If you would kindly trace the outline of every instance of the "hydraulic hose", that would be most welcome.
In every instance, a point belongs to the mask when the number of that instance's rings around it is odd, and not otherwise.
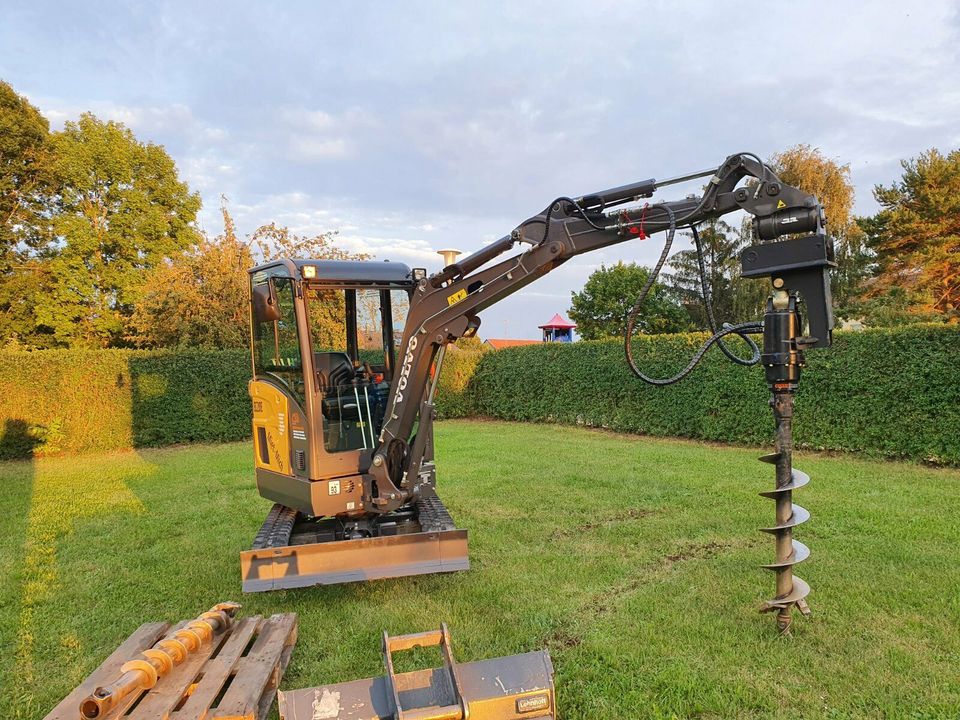
[[[635,326],[642,306],[657,279],[668,257],[676,232],[676,215],[668,205],[661,205],[671,219],[663,249],[654,268],[650,273],[633,306],[627,315],[624,337],[624,347],[627,363],[634,375],[648,384],[661,387],[675,384],[689,375],[702,360],[705,354],[714,343],[719,343],[726,356],[736,363],[749,366],[760,361],[760,351],[757,345],[747,334],[763,333],[763,324],[758,322],[750,322],[733,325],[727,325],[717,332],[713,315],[712,300],[706,284],[705,269],[699,237],[694,229],[701,285],[707,310],[708,322],[712,334],[694,354],[687,366],[674,376],[665,378],[656,378],[646,375],[638,366],[633,356],[632,341]],[[749,360],[738,357],[725,346],[721,339],[728,335],[737,335],[746,341],[753,351],[753,355]]]

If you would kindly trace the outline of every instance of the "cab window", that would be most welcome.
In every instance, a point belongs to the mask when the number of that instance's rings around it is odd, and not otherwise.
[[[270,377],[286,388],[303,407],[305,389],[295,308],[293,279],[274,276],[253,285],[253,293],[268,297],[272,309],[270,313],[274,319],[269,319],[254,313],[253,324],[254,364],[256,376]]]
[[[409,296],[406,290],[381,287],[337,287],[308,284],[304,290],[313,351],[314,381],[322,399],[324,445],[327,453],[371,448],[375,445],[388,401],[390,379],[409,306]]]

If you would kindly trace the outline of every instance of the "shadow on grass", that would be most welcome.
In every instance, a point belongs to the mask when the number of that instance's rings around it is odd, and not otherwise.
[[[3,717],[37,718],[51,698],[35,695],[36,688],[43,686],[42,678],[57,677],[57,688],[64,692],[81,680],[88,660],[81,633],[76,629],[83,618],[63,609],[74,605],[69,598],[85,575],[95,574],[99,560],[112,550],[93,540],[89,543],[70,539],[71,550],[80,549],[80,560],[65,564],[59,554],[64,541],[82,530],[78,525],[84,521],[118,513],[143,513],[143,506],[126,484],[133,478],[150,474],[153,467],[135,455],[123,462],[104,465],[97,456],[72,458],[34,458],[30,464],[31,484],[22,493],[30,502],[23,510],[22,547],[18,557],[20,572],[15,577],[19,590],[6,622],[11,624],[13,668],[9,681],[10,691],[4,702],[13,702],[12,711]]]
[[[243,439],[249,435],[248,364],[234,358],[215,364],[201,362],[203,354],[173,353],[163,356],[121,353],[92,359],[89,367],[75,366],[72,373],[50,373],[49,394],[31,406],[28,398],[19,403],[30,410],[5,419],[0,429],[0,460],[15,460],[0,467],[0,493],[6,514],[0,548],[5,569],[0,590],[0,661],[0,718],[39,718],[57,699],[54,694],[68,692],[100,657],[98,643],[108,644],[133,629],[110,605],[118,604],[117,592],[130,593],[130,580],[150,550],[143,546],[143,534],[153,526],[174,520],[163,532],[177,536],[198,495],[205,501],[217,490],[185,483],[187,491],[176,509],[185,513],[153,522],[146,510],[156,499],[152,487],[158,468],[139,449],[177,443],[208,442]],[[88,449],[117,452],[116,462],[97,455],[56,456],[75,447],[74,440],[93,442]],[[96,620],[72,609],[100,603],[99,597],[111,599],[96,612]],[[162,588],[160,603],[183,588]],[[108,534],[115,529],[123,535],[119,543]]]
[[[2,643],[0,650],[0,698],[7,698],[6,702],[20,703],[19,689],[14,689],[15,684],[19,630],[18,624],[23,595],[24,565],[22,546],[27,530],[34,475],[34,450],[40,443],[28,422],[19,418],[7,418],[0,434],[0,458],[26,461],[9,463],[10,472],[3,477],[2,495],[6,517],[4,524],[6,538],[0,539],[0,565],[5,567],[4,588],[0,588],[0,636]]]
[[[130,356],[128,364],[130,403],[130,437],[134,448],[158,447],[186,443],[218,443],[247,439],[251,431],[251,406],[247,392],[250,370],[248,364],[239,361],[216,364],[202,361],[203,353],[180,352],[163,355]]]

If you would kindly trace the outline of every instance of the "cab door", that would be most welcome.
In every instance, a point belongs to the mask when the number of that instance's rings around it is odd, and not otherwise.
[[[251,334],[254,376],[249,385],[249,393],[252,401],[255,460],[259,482],[262,472],[307,478],[309,474],[309,446],[305,408],[308,402],[305,376],[312,371],[308,358],[305,364],[297,309],[298,289],[294,278],[262,272],[253,274],[251,289],[252,315]]]

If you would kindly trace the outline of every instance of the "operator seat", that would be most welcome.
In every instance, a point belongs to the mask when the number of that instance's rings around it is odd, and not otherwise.
[[[324,388],[330,388],[349,383],[354,379],[355,373],[353,363],[348,355],[343,352],[315,352],[314,357],[314,369],[318,375],[319,385]]]
[[[316,352],[314,356],[314,367],[318,377],[318,384],[323,392],[322,413],[329,422],[341,422],[345,420],[359,421],[361,411],[353,381],[357,375],[352,360],[345,352]],[[334,426],[330,425],[331,433]]]

